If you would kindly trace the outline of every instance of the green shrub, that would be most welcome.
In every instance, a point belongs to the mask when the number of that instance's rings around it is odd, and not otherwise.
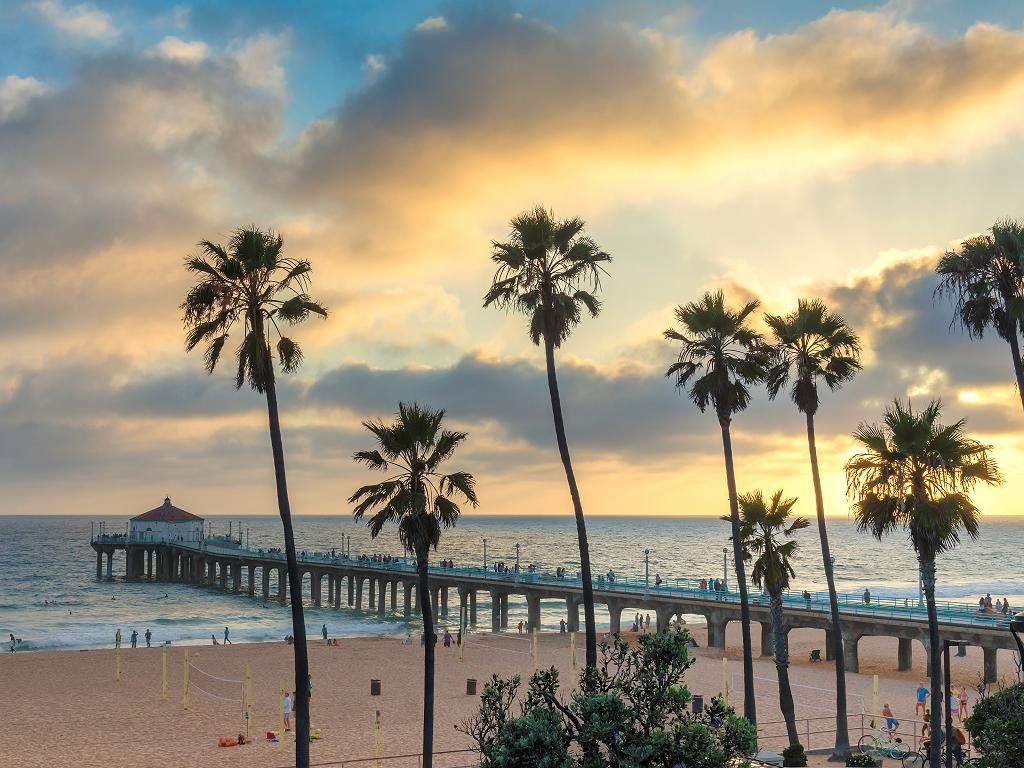
[[[635,648],[616,637],[611,645],[603,642],[598,667],[581,671],[578,687],[564,697],[559,694],[559,677],[556,668],[538,671],[531,678],[524,697],[518,696],[521,682],[518,676],[505,680],[495,676],[484,686],[479,713],[456,727],[475,741],[481,753],[480,768],[596,768],[611,765],[650,768],[670,768],[683,765],[704,768],[727,768],[756,750],[756,728],[715,697],[699,715],[688,711],[692,696],[683,682],[684,673],[693,663],[688,654],[689,633],[682,629],[640,636]]]
[[[783,750],[783,766],[795,768],[803,768],[807,766],[807,758],[804,748],[801,744],[793,744]]]
[[[874,768],[877,764],[874,758],[867,754],[861,753],[852,753],[847,757],[846,766],[849,768]]]
[[[1024,766],[1024,683],[1017,683],[978,701],[974,707],[973,712],[964,723],[972,738],[973,746],[981,755],[981,768],[1007,768],[1011,766]]]

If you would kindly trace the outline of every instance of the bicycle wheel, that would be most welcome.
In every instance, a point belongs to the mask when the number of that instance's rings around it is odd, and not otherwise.
[[[864,734],[857,743],[858,751],[863,754],[867,754],[877,759],[881,756],[878,741],[876,737],[870,734]]]
[[[903,768],[923,768],[927,763],[927,758],[921,752],[915,751],[914,752],[910,752],[902,758],[902,764]]]

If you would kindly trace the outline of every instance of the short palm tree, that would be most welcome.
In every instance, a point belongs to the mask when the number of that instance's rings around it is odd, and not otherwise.
[[[773,401],[787,385],[793,402],[805,416],[820,545],[830,602],[832,629],[832,654],[835,660],[836,684],[836,737],[833,755],[839,759],[850,752],[844,656],[841,619],[828,537],[816,447],[814,419],[819,407],[818,383],[822,382],[834,391],[853,378],[861,368],[860,359],[861,349],[859,339],[839,315],[832,312],[819,300],[800,300],[794,311],[784,316],[766,315],[765,320],[772,333],[772,357],[767,376],[767,391]]]
[[[429,589],[428,568],[429,550],[438,546],[442,529],[454,527],[461,513],[456,497],[475,507],[478,502],[473,475],[465,472],[442,473],[440,469],[467,437],[466,433],[441,429],[445,412],[402,403],[394,422],[368,421],[362,425],[374,435],[377,445],[376,449],[354,453],[354,461],[389,475],[384,481],[359,487],[348,500],[355,505],[354,518],[361,519],[367,515],[371,537],[375,538],[389,522],[396,524],[402,544],[415,552],[418,578],[418,599],[424,627],[424,678],[422,747],[424,768],[430,768],[432,760],[434,705],[434,665],[436,637]]]
[[[298,344],[281,333],[281,326],[298,324],[312,315],[327,317],[327,310],[308,295],[311,267],[308,261],[284,257],[282,236],[252,227],[235,230],[226,247],[204,240],[199,245],[199,253],[185,259],[186,269],[199,278],[182,303],[187,351],[204,344],[205,367],[210,374],[215,370],[233,328],[240,327],[242,339],[235,349],[236,389],[245,384],[266,397],[279,512],[283,524],[293,627],[295,669],[296,765],[302,768],[309,765],[309,730],[308,665],[302,599],[302,585],[297,566],[277,399],[271,338],[277,336],[275,347],[281,371],[288,373],[298,370],[303,356]]]
[[[955,320],[972,337],[980,338],[989,326],[1009,345],[1018,392],[1024,407],[1024,364],[1021,357],[1018,335],[1024,327],[1024,223],[1005,219],[993,225],[989,234],[969,239],[957,250],[946,252],[939,260],[935,270],[941,278],[936,294],[949,296],[955,301]]]
[[[747,322],[758,307],[758,301],[750,301],[737,311],[727,308],[722,291],[705,293],[699,301],[677,307],[675,314],[682,330],[668,329],[664,334],[667,339],[682,343],[677,361],[668,368],[666,375],[672,377],[680,390],[688,389],[688,395],[703,413],[710,404],[718,417],[723,443],[737,584],[740,596],[744,662],[744,717],[756,724],[748,594],[741,544],[740,524],[730,426],[734,415],[747,407],[750,401],[749,386],[764,380],[769,357],[761,337]]]
[[[959,544],[961,529],[974,539],[978,534],[980,513],[968,494],[979,484],[994,485],[1002,482],[998,466],[989,454],[991,448],[965,435],[963,419],[947,427],[940,423],[941,405],[933,400],[923,411],[915,412],[910,405],[896,401],[885,413],[882,424],[861,424],[853,434],[859,450],[846,464],[847,483],[858,528],[879,538],[901,529],[906,530],[917,557],[926,600],[929,628],[929,667],[933,732],[938,733],[941,726],[942,708],[940,672],[941,650],[935,601],[936,557]],[[930,768],[939,768],[940,745],[938,739],[933,739],[930,746]]]
[[[579,219],[555,220],[553,214],[540,206],[513,218],[511,225],[511,236],[508,242],[493,242],[492,259],[498,266],[490,288],[484,298],[484,307],[494,305],[529,316],[529,335],[534,345],[544,345],[548,385],[557,445],[567,481],[575,515],[580,555],[586,638],[586,663],[589,668],[597,665],[597,641],[589,546],[584,515],[565,432],[555,364],[555,350],[565,342],[586,313],[595,318],[600,313],[601,304],[594,294],[599,289],[604,267],[612,258],[583,233],[585,223]]]
[[[789,587],[791,577],[796,575],[791,564],[798,545],[792,538],[796,531],[808,527],[809,523],[804,517],[789,517],[797,498],[784,498],[780,489],[767,502],[761,490],[739,496],[741,524],[741,541],[745,560],[752,561],[751,581],[755,586],[769,592],[773,650],[777,671],[781,709],[786,725],[790,746],[799,744],[795,714],[795,706],[788,671],[789,663],[788,636],[783,607],[783,594]]]

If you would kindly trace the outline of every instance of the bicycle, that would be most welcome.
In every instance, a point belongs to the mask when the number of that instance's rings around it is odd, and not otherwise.
[[[901,759],[903,768],[925,768],[928,764],[929,760],[928,749],[923,744],[915,751],[911,751]],[[957,768],[978,768],[981,764],[981,757],[971,757],[969,749],[963,747],[963,763],[957,763],[955,755],[952,764]],[[940,753],[940,764],[945,766],[946,762],[946,750],[944,747]]]
[[[895,760],[903,760],[913,752],[894,731],[891,731],[884,727],[880,727],[876,734],[869,733],[862,736],[858,742],[858,751],[868,755],[877,760],[886,757]]]

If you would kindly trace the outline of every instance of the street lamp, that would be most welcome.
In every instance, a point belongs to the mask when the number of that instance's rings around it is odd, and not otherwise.
[[[520,562],[520,544],[518,543],[514,546],[516,546],[516,567],[515,569],[517,578],[518,578]]]
[[[649,592],[649,557],[650,549],[645,548],[644,552],[645,556],[645,591]]]
[[[483,569],[486,573],[487,567],[487,540],[484,536],[483,541]]]
[[[728,591],[728,567],[727,563],[728,549],[723,546],[723,591]]]

